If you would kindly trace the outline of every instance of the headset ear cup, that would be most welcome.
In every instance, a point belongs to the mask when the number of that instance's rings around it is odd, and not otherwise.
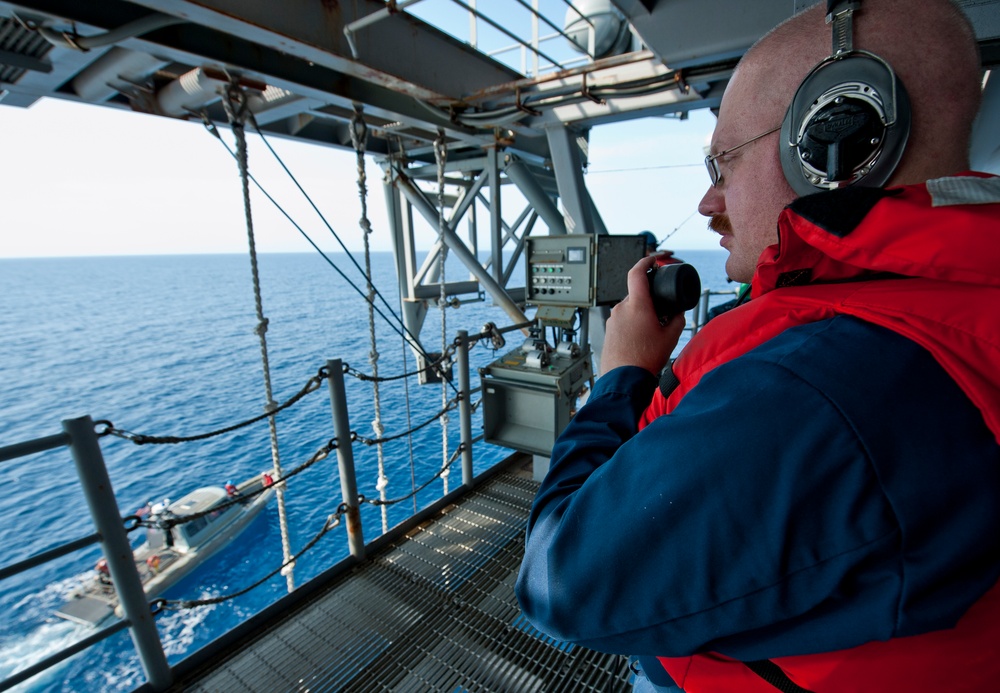
[[[884,60],[868,53],[856,51],[845,57],[828,58],[813,69],[799,87],[786,113],[781,130],[780,158],[786,179],[797,194],[804,195],[846,184],[880,187],[888,181],[901,159],[910,132],[911,110],[908,96],[902,83]]]

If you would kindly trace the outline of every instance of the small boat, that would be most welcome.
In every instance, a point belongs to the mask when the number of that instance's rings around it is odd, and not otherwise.
[[[237,485],[201,487],[173,502],[168,499],[161,503],[149,504],[137,514],[145,516],[146,540],[134,550],[133,556],[146,596],[151,599],[164,592],[237,537],[263,509],[274,494],[270,474],[264,473],[250,478]],[[57,616],[85,625],[95,627],[114,616],[121,616],[118,597],[109,575],[107,564],[103,558],[97,564],[94,575],[71,593],[69,600],[55,612]],[[175,522],[191,515],[200,515],[196,519],[179,523]]]

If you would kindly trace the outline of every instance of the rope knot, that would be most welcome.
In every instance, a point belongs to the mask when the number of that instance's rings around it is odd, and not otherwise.
[[[235,77],[231,77],[222,102],[228,118],[233,126],[243,127],[247,119],[249,113],[248,100],[246,92],[238,83]]]

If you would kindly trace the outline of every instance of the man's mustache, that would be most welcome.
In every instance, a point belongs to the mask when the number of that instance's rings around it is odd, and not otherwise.
[[[732,233],[732,227],[728,215],[721,214],[717,214],[711,216],[708,222],[709,229],[721,234],[725,234]]]

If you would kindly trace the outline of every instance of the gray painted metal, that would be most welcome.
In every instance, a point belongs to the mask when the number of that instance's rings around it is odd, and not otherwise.
[[[172,675],[166,659],[151,610],[133,560],[133,553],[122,522],[121,516],[94,429],[94,421],[88,416],[63,421],[63,429],[72,441],[71,449],[84,494],[96,528],[103,539],[103,550],[121,606],[130,625],[130,633],[149,684],[153,691],[165,690],[171,682]]]
[[[505,173],[515,184],[549,228],[549,235],[557,235],[566,233],[566,226],[562,215],[556,206],[537,180],[526,164],[512,155],[507,155]]]
[[[382,84],[395,91],[419,98],[431,100],[445,96],[458,97],[467,92],[516,79],[519,74],[405,12],[401,12],[380,22],[359,28],[353,32],[359,55],[359,60],[353,59],[343,27],[362,17],[385,8],[383,0],[360,0],[318,3],[311,0],[286,0],[281,3],[239,0],[139,0],[138,4],[166,13],[184,16],[193,22],[218,29],[261,45],[276,47],[289,54],[347,75]],[[439,65],[462,65],[459,71],[441,71]]]
[[[472,427],[471,398],[471,384],[468,354],[469,345],[468,340],[468,332],[464,330],[458,330],[458,345],[456,354],[458,366],[458,385],[461,398],[459,403],[460,425],[460,437],[462,448],[462,483],[466,486],[471,486],[473,478]]]
[[[353,456],[352,441],[341,359],[329,359],[326,364],[328,371],[328,386],[331,399],[332,413],[337,445],[338,466],[343,504],[346,508],[346,518],[348,541],[352,557],[363,560],[365,553],[365,546],[361,521]]]
[[[24,456],[41,452],[52,449],[69,445],[70,441],[66,433],[62,433],[6,446],[0,447],[0,462],[4,462]]]
[[[510,298],[503,289],[480,264],[457,235],[448,228],[444,228],[442,233],[443,239],[449,248],[466,266],[479,281],[485,290],[491,295],[498,306],[502,308],[515,323],[527,322],[527,318],[518,306]],[[438,212],[426,199],[417,187],[402,172],[396,171],[397,186],[411,204],[432,224],[437,228],[438,220]]]
[[[216,662],[213,670],[179,684],[178,690],[212,693],[270,693],[277,690],[400,691],[606,691],[628,691],[625,659],[556,641],[532,628],[520,613],[512,588],[523,556],[523,530],[537,485],[524,474],[504,472],[457,502],[437,517],[353,570],[332,580],[329,586],[308,603],[261,629],[239,651]]]
[[[590,233],[594,231],[594,225],[592,219],[592,204],[583,179],[583,168],[585,161],[578,140],[586,134],[562,125],[546,126],[546,133],[552,156],[552,163],[558,185],[560,198],[567,215],[566,224],[566,233]]]

